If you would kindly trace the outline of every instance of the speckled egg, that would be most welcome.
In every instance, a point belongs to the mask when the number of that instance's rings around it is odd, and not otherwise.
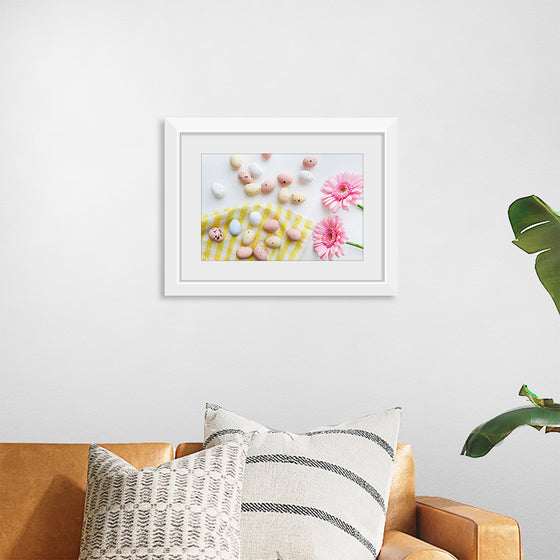
[[[211,191],[214,196],[219,199],[224,197],[225,193],[225,190],[222,184],[216,182],[214,183],[213,183],[211,187]]]
[[[278,248],[282,245],[282,241],[279,237],[275,236],[272,236],[265,239],[265,244],[270,248]]]
[[[245,169],[240,169],[237,174],[238,178],[242,183],[247,184],[252,183],[253,179],[250,173]]]
[[[293,181],[293,179],[291,175],[287,173],[282,173],[277,176],[277,180],[279,184],[285,187],[289,186]]]
[[[212,227],[208,232],[208,237],[213,241],[218,242],[222,242],[224,238],[223,230],[217,227]]]
[[[257,195],[260,191],[261,190],[259,185],[255,183],[249,183],[244,186],[244,192],[249,196],[253,196]]]
[[[291,200],[293,204],[300,204],[306,201],[306,195],[303,193],[298,191],[294,191],[291,195]]]
[[[252,226],[257,226],[261,223],[262,219],[262,215],[259,211],[254,211],[250,213],[249,217],[249,221]]]
[[[242,237],[242,244],[247,246],[251,244],[254,241],[256,234],[255,230],[248,229],[243,232]]]
[[[271,158],[272,154],[270,153],[262,153],[261,155],[263,159],[268,160]]]
[[[258,166],[258,164],[254,162],[249,165],[249,171],[253,177],[259,177],[263,174],[263,170],[259,164]]]
[[[280,203],[286,203],[290,198],[290,192],[288,188],[286,187],[282,187],[278,192],[277,198]]]
[[[313,182],[314,178],[313,174],[309,171],[305,170],[303,170],[298,173],[298,178],[300,182],[304,183],[308,183]]]
[[[269,180],[265,180],[261,185],[261,191],[263,194],[267,194],[273,191],[276,185],[275,181]]]
[[[303,160],[302,164],[305,169],[310,169],[316,166],[318,162],[317,158],[316,158],[312,156],[306,156]]]
[[[237,249],[236,254],[236,256],[240,259],[246,259],[253,255],[253,249],[250,247],[245,246],[241,246]]]
[[[276,232],[279,228],[280,226],[279,222],[275,219],[268,219],[263,226],[264,231],[269,232],[267,233],[272,233]]]
[[[242,228],[241,224],[238,219],[233,219],[229,224],[228,228],[229,232],[232,236],[236,236],[240,234]]]
[[[236,154],[232,154],[229,159],[231,167],[234,169],[238,169],[241,167],[242,163],[242,159],[240,155]]]
[[[301,240],[302,235],[300,231],[296,229],[292,228],[291,228],[287,230],[286,231],[286,235],[290,241],[292,241],[296,242]]]
[[[267,260],[267,250],[261,245],[257,245],[254,250],[253,253],[255,257],[256,260],[263,261]]]

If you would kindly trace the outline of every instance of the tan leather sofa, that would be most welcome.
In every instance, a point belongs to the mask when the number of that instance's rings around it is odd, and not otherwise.
[[[4,443],[0,445],[0,560],[76,560],[78,556],[86,481],[88,444],[50,444]],[[399,443],[396,455],[394,475],[391,489],[384,542],[379,560],[521,560],[519,527],[515,520],[441,498],[415,497],[414,465],[410,445]],[[137,467],[156,466],[174,458],[173,445],[162,443],[102,445]],[[202,445],[198,443],[183,443],[178,446],[174,456],[179,457],[201,450]]]

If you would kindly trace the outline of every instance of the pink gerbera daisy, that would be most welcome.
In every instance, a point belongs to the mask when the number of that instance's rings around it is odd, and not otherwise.
[[[340,257],[344,255],[344,251],[342,247],[346,242],[348,238],[345,231],[342,219],[334,214],[321,220],[316,226],[313,232],[314,249],[322,260],[331,259],[334,257]]]
[[[326,180],[321,190],[322,194],[322,201],[332,212],[336,213],[339,208],[343,208],[345,210],[349,210],[349,205],[357,206],[363,195],[363,179],[361,174],[350,172],[342,172]]]

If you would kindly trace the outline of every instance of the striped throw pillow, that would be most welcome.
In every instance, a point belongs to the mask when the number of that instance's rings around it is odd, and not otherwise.
[[[248,454],[243,487],[241,523],[241,560],[328,560],[333,559],[376,560],[382,543],[386,512],[401,412],[399,407],[334,426],[320,427],[303,434],[274,430],[215,405],[207,404],[205,419],[205,448],[217,445],[243,434],[253,432]]]
[[[246,441],[235,441],[154,467],[138,470],[118,456],[100,446],[92,445],[89,451],[86,498],[79,560],[239,560],[239,531],[241,491],[247,448]]]

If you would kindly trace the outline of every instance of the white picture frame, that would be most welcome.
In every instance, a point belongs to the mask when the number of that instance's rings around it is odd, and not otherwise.
[[[397,232],[397,118],[183,118],[166,118],[164,125],[164,296],[393,296],[397,294]],[[261,148],[273,153],[294,151],[308,153],[358,151],[364,155],[364,245],[363,260],[356,262],[240,262],[203,262],[200,257],[201,179],[201,156],[207,152],[225,153],[231,151],[260,153]],[[375,176],[376,188],[368,190],[368,173]],[[373,218],[368,221],[368,211]]]

